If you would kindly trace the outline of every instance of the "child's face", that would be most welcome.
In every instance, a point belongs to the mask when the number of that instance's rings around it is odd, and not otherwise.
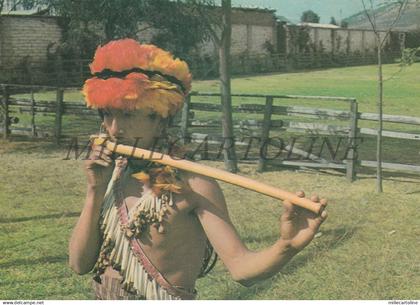
[[[160,115],[153,113],[146,113],[141,110],[135,110],[131,111],[112,109],[103,109],[104,121],[104,125],[112,141],[118,141],[118,143],[145,148],[149,148],[161,134],[163,129],[162,118]]]

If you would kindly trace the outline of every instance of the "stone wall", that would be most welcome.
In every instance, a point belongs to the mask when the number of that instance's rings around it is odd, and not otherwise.
[[[276,46],[276,35],[275,26],[269,26],[246,24],[232,24],[231,54],[234,55],[246,54],[250,55],[263,54],[268,54],[265,45],[268,41],[271,45]],[[217,51],[212,41],[207,41],[199,46],[200,52],[203,55],[216,55]]]
[[[287,34],[284,39],[288,41],[279,41],[278,49],[282,49],[280,45],[281,44],[287,45],[287,54],[293,54],[297,52],[302,52],[304,48],[303,46],[297,47],[298,41],[293,41],[293,37],[297,37],[297,33],[300,31],[306,31],[307,33],[308,41],[305,42],[307,46],[306,50],[310,49],[312,52],[329,53],[356,53],[365,54],[375,52],[376,46],[375,35],[372,30],[354,29],[345,29],[343,28],[335,29],[312,27],[290,26],[285,26]],[[402,41],[394,42],[397,44],[401,43],[401,49],[404,44],[404,38]],[[391,34],[385,44],[391,43]],[[384,39],[385,32],[380,32],[380,36]],[[404,36],[404,32],[400,34]],[[291,33],[293,30],[294,34]]]
[[[232,11],[232,30],[231,53],[233,55],[248,54],[248,55],[257,54],[267,54],[268,52],[264,46],[267,41],[275,47],[277,44],[277,26],[274,11],[262,9],[256,9],[234,8]],[[217,56],[218,52],[211,40],[202,43],[197,47],[200,55],[207,55],[212,57]],[[141,32],[138,37],[139,41],[147,43],[151,41],[157,30],[149,29],[148,30]],[[143,24],[141,27],[147,28],[147,26]]]
[[[46,60],[48,46],[52,46],[60,41],[62,33],[57,21],[57,17],[37,16],[22,16],[4,15],[0,17],[0,66],[10,66],[18,64],[28,56],[32,62],[42,62]]]
[[[268,42],[275,47],[276,45],[276,33],[274,27],[248,25],[232,24],[232,30],[231,53],[233,55],[247,54],[249,55],[268,54],[265,44]],[[212,41],[203,42],[199,47],[201,55],[208,55],[213,56],[217,55],[217,51]]]

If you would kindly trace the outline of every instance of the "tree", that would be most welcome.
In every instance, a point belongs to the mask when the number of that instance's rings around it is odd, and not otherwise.
[[[237,172],[237,165],[236,154],[234,144],[233,124],[232,115],[231,85],[230,60],[231,34],[231,0],[222,0],[223,19],[222,24],[223,27],[220,41],[219,54],[220,65],[219,69],[220,73],[221,91],[221,99],[223,110],[223,117],[222,121],[224,144],[224,159],[226,168],[232,172]],[[226,141],[227,138],[230,141]]]
[[[406,48],[403,52],[401,60],[401,65],[402,67],[407,66],[409,66],[416,62],[420,60],[420,47],[415,47],[417,48]]]
[[[137,1],[123,0],[24,0],[27,5],[37,6],[40,5],[45,7],[56,15],[62,17],[59,21],[63,31],[62,45],[58,49],[62,52],[60,55],[69,59],[80,58],[90,58],[93,54],[97,45],[116,38],[121,38],[130,37],[134,38],[139,29],[139,23],[145,19],[144,9],[146,1],[141,0]]]
[[[342,20],[340,26],[343,28],[348,28],[349,26],[349,25],[348,21],[344,20]]]
[[[337,21],[336,21],[335,17],[331,17],[330,24],[334,25],[338,25]]]
[[[177,56],[185,56],[199,43],[209,38],[208,31],[201,18],[198,14],[191,14],[190,5],[185,5],[190,1],[171,0],[64,0],[20,0],[46,6],[56,14],[62,17],[63,37],[64,43],[63,50],[67,50],[66,55],[81,58],[91,58],[98,44],[102,44],[114,39],[125,38],[132,38],[137,39],[143,31],[152,28],[159,30],[153,40],[155,44],[171,51]]]
[[[205,20],[212,39],[219,52],[219,68],[220,86],[222,110],[222,122],[223,148],[225,168],[232,172],[238,172],[236,152],[234,144],[233,124],[232,113],[230,59],[231,37],[232,26],[231,25],[231,0],[222,0],[221,5],[221,9],[215,6],[213,1],[193,1],[196,5],[201,17]]]
[[[377,149],[376,153],[377,165],[377,178],[376,189],[378,193],[383,193],[382,164],[383,155],[382,152],[383,149],[382,144],[383,120],[383,112],[384,82],[383,78],[382,55],[383,49],[388,39],[393,28],[400,19],[408,4],[408,0],[388,1],[381,5],[393,5],[398,9],[395,17],[392,22],[382,35],[378,28],[376,12],[373,0],[361,0],[363,5],[364,11],[368,19],[376,38],[377,55],[378,65],[378,96],[377,105],[378,119],[377,142]],[[368,3],[370,7],[368,10]]]
[[[319,23],[320,19],[319,15],[315,13],[315,12],[311,10],[308,10],[303,12],[301,18],[301,22],[310,23]]]
[[[155,1],[148,1],[145,10],[147,13],[146,21],[149,26],[159,30],[154,36],[152,40],[153,43],[165,49],[170,50],[177,56],[185,56],[191,52],[199,43],[210,39],[210,34],[206,23],[202,19],[198,13],[193,3],[187,0],[181,1],[153,0]]]
[[[9,12],[20,10],[18,9],[29,10],[34,9],[41,1],[43,2],[44,0],[15,0],[12,2],[10,1],[6,2],[6,0],[0,0],[0,12],[2,12],[6,3],[7,3],[8,10],[2,13],[11,13]]]

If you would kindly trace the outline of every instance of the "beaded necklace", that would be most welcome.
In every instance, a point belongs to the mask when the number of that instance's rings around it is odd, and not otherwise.
[[[185,190],[189,189],[185,182],[180,178],[180,174],[178,170],[169,166],[165,166],[151,162],[146,162],[140,165],[136,165],[127,159],[127,167],[130,172],[137,172],[130,175],[145,184],[151,189],[143,195],[136,206],[128,212],[128,221],[124,223],[120,223],[120,229],[123,234],[129,240],[133,238],[137,239],[146,231],[149,226],[155,226],[160,234],[164,234],[163,220],[168,211],[174,204],[172,193],[180,193]],[[110,256],[114,248],[115,244],[112,240],[105,238],[101,248],[98,260],[93,271],[96,273],[94,278],[100,283],[100,275],[105,271],[106,267],[110,265],[119,271],[120,267],[119,263],[114,261]],[[202,277],[212,270],[217,261],[217,255],[213,250],[211,245],[207,240],[207,245],[201,271],[199,277]],[[114,180],[113,191],[120,193],[114,198],[122,198],[120,182],[121,176]]]
[[[130,175],[141,182],[151,190],[143,194],[135,208],[130,211],[129,222],[125,228],[125,233],[129,238],[133,236],[139,238],[143,232],[147,229],[147,227],[152,225],[157,228],[159,233],[163,234],[165,230],[163,226],[163,220],[168,211],[168,208],[174,206],[173,193],[180,193],[187,188],[186,184],[181,180],[179,173],[176,169],[168,166],[163,166],[155,163],[149,162],[144,165],[136,166],[128,161],[128,166],[132,172],[140,171]]]

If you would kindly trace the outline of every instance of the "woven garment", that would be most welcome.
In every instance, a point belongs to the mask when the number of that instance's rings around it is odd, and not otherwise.
[[[94,291],[96,300],[145,300],[145,297],[143,296],[128,292],[122,288],[121,279],[103,276],[101,278],[101,284],[96,281],[92,281]]]
[[[196,295],[196,291],[189,291],[180,287],[176,287],[170,284],[151,262],[145,254],[139,241],[131,236],[127,236],[127,225],[129,217],[129,212],[126,207],[121,196],[117,181],[123,180],[128,173],[126,170],[126,164],[123,159],[116,162],[116,167],[108,188],[101,211],[101,220],[100,220],[103,242],[99,257],[94,269],[96,272],[94,279],[95,294],[98,299],[123,299],[172,300],[195,299]],[[119,272],[122,278],[118,279],[107,278],[103,273],[105,269],[111,267]]]

